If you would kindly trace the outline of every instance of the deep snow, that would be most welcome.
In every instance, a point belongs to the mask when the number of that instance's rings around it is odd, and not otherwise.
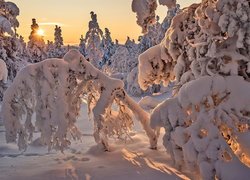
[[[105,152],[97,146],[92,135],[93,131],[92,122],[88,120],[87,111],[87,107],[84,103],[81,110],[81,115],[77,123],[79,128],[83,134],[82,142],[73,142],[69,149],[63,153],[54,151],[48,152],[47,148],[39,145],[38,140],[29,146],[26,152],[19,152],[16,144],[6,144],[4,127],[0,124],[0,180],[10,180],[14,179],[25,180],[23,179],[35,180],[54,179],[52,180],[63,179],[73,179],[71,180],[84,179],[88,180],[97,179],[107,180],[116,179],[136,179],[140,180],[153,179],[189,179],[188,177],[174,168],[168,155],[160,141],[158,150],[151,150],[149,147],[148,139],[139,124],[135,122],[134,131],[130,133],[133,139],[126,142],[125,143],[117,140],[111,141],[111,152]],[[138,102],[139,98],[136,99]]]

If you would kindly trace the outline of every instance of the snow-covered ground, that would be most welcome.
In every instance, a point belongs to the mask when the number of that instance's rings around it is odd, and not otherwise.
[[[6,180],[17,179],[22,180],[27,179],[31,180],[58,179],[70,179],[74,180],[81,179],[109,179],[107,180],[116,179],[120,180],[125,179],[158,179],[189,179],[190,175],[184,174],[173,168],[170,158],[161,144],[163,142],[159,142],[159,150],[153,150],[149,149],[149,144],[148,139],[139,124],[135,123],[134,132],[131,132],[132,140],[128,140],[126,143],[117,140],[113,140],[111,146],[111,152],[103,152],[96,144],[92,135],[93,131],[92,125],[92,121],[89,121],[87,114],[87,106],[83,104],[80,118],[78,121],[78,126],[83,134],[82,142],[74,142],[69,149],[63,153],[54,151],[48,153],[47,148],[41,146],[36,142],[29,146],[26,152],[19,152],[16,144],[6,144],[4,127],[0,125],[0,180]]]

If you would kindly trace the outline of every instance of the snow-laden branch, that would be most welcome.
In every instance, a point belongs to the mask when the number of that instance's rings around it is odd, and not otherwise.
[[[148,135],[151,142],[155,142],[156,138],[153,131],[149,126],[149,116],[144,114],[137,104],[126,96],[122,97],[120,95],[124,92],[123,87],[124,85],[122,81],[108,77],[89,63],[77,50],[71,50],[65,55],[63,59],[48,59],[38,63],[30,65],[21,70],[10,87],[6,90],[3,101],[2,110],[3,118],[6,131],[6,138],[7,142],[13,142],[17,141],[19,148],[25,150],[36,128],[41,134],[41,140],[49,149],[54,148],[62,150],[70,145],[70,139],[81,139],[81,134],[75,125],[80,109],[82,98],[87,95],[88,101],[89,109],[93,114],[95,129],[94,135],[96,142],[102,144],[106,150],[109,150],[108,141],[108,136],[114,136],[121,138],[129,133],[132,123],[132,115],[129,108],[138,114],[139,119],[142,123],[145,130]],[[115,103],[119,110],[113,110],[112,107]],[[35,123],[32,121],[32,116],[36,114]]]
[[[133,0],[132,3],[132,11],[136,13],[137,20],[137,24],[142,27],[142,33],[144,33],[148,32],[148,29],[150,25],[154,24],[156,20],[156,16],[155,12],[157,8],[157,2],[161,5],[167,6],[169,9],[177,7],[176,6],[176,0],[137,0]]]
[[[142,88],[146,89],[153,84],[166,83],[172,80],[176,80],[177,93],[176,97],[167,100],[155,109],[151,117],[151,125],[153,128],[164,127],[166,131],[164,138],[164,144],[177,166],[181,167],[185,166],[193,171],[197,170],[201,175],[203,179],[234,179],[238,178],[245,179],[249,176],[249,169],[244,164],[249,164],[250,155],[249,152],[250,147],[248,141],[249,136],[250,111],[249,106],[250,70],[250,31],[249,27],[250,11],[250,5],[248,0],[204,0],[199,4],[194,4],[189,7],[184,9],[173,19],[170,27],[167,31],[164,39],[160,44],[153,47],[139,56],[139,83]],[[231,173],[226,170],[228,167],[237,168],[237,173]]]
[[[164,136],[164,145],[170,154],[172,158],[178,167],[186,166],[191,171],[198,169],[201,175],[202,179],[214,179],[214,177],[221,179],[234,179],[236,176],[241,179],[244,179],[250,175],[249,168],[243,165],[239,160],[247,164],[250,156],[250,147],[246,140],[245,141],[240,137],[244,136],[249,138],[250,136],[248,128],[250,124],[250,119],[249,115],[250,109],[250,101],[249,97],[250,83],[245,81],[241,76],[230,76],[226,77],[218,76],[205,76],[185,84],[181,88],[177,97],[167,100],[154,110],[151,117],[151,126],[155,128],[158,127],[164,127],[166,132]],[[231,166],[235,168],[239,168],[240,173],[235,173],[225,172],[224,166]]]
[[[144,89],[153,83],[165,82],[173,78],[173,73],[180,86],[189,81],[205,75],[212,75],[216,74],[227,75],[240,75],[249,81],[249,70],[250,44],[248,40],[250,38],[249,25],[249,3],[245,0],[239,2],[235,0],[231,1],[226,1],[220,0],[216,2],[207,0],[199,4],[194,4],[185,9],[174,18],[170,27],[167,31],[164,39],[161,44],[148,50],[140,56],[139,67],[144,72],[146,67],[148,71],[144,73],[139,73],[139,78],[140,84]],[[163,74],[171,74],[170,76],[162,75]]]

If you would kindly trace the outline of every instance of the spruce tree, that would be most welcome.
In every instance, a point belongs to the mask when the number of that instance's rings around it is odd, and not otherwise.
[[[56,25],[55,27],[54,38],[54,43],[56,48],[61,48],[63,46],[63,42],[62,31],[61,27]]]
[[[32,62],[40,62],[41,60],[46,58],[45,47],[44,37],[38,34],[39,26],[37,23],[35,18],[33,18],[32,21],[31,30],[32,30],[29,37],[28,47],[27,45],[29,55],[31,59],[29,60]]]
[[[89,60],[95,67],[100,68],[101,63],[103,55],[103,53],[101,49],[101,40],[103,37],[103,33],[99,26],[97,19],[97,16],[93,11],[89,14],[91,14],[91,20],[89,23],[89,29],[85,36],[86,44],[86,56]]]

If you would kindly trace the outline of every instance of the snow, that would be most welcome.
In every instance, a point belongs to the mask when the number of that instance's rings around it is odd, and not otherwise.
[[[247,39],[249,39],[249,23],[246,22],[249,17],[249,2],[245,0],[240,1],[232,0],[228,1],[224,0],[213,1],[208,0],[181,10],[181,12],[173,18],[171,26],[166,32],[164,40],[159,44],[147,50],[139,56],[139,74],[138,79],[140,87],[145,90],[153,84],[167,83],[175,78],[176,83],[175,90],[176,96],[167,100],[156,107],[151,114],[151,127],[157,131],[159,127],[165,127],[165,134],[163,138],[163,143],[175,163],[176,167],[188,169],[197,172],[202,179],[234,179],[235,174],[227,176],[226,173],[231,174],[225,169],[219,166],[226,163],[228,167],[236,167],[241,173],[236,175],[241,179],[246,179],[249,175],[249,156],[248,145],[244,146],[246,139],[241,137],[249,137],[249,99],[244,97],[249,97],[248,92],[249,84],[249,48]],[[171,1],[162,1],[162,5]],[[148,5],[145,1],[144,6]]]
[[[133,0],[132,3],[132,11],[136,13],[137,15],[137,23],[142,27],[142,31],[143,33],[147,32],[147,29],[149,25],[154,23],[155,21],[155,11],[157,7],[157,3],[156,0]]]
[[[77,124],[83,135],[82,142],[73,142],[70,148],[65,150],[63,153],[52,151],[49,154],[46,147],[35,144],[28,147],[26,152],[22,152],[18,151],[16,145],[12,144],[6,144],[5,139],[5,129],[0,125],[0,179],[10,180],[11,179],[32,179],[36,180],[49,179],[97,179],[105,179],[142,179],[189,179],[187,174],[179,172],[178,170],[173,167],[169,157],[166,153],[164,148],[160,146],[157,151],[149,149],[147,138],[138,124],[131,133],[132,140],[128,139],[125,143],[118,140],[111,141],[111,152],[103,152],[102,148],[96,145],[92,132],[93,126],[93,122],[88,120],[87,111],[87,105],[83,104],[81,108],[81,114]],[[36,131],[34,138],[39,137],[39,135]]]
[[[181,10],[175,0],[132,0],[132,10],[136,13],[138,25],[142,27],[143,36],[139,36],[139,44],[129,37],[124,45],[113,42],[110,31],[106,27],[104,35],[97,21],[97,15],[92,11],[88,31],[85,37],[81,35],[79,51],[63,47],[62,28],[55,26],[55,43],[49,41],[46,45],[42,37],[36,34],[39,26],[33,18],[29,40],[27,48],[23,38],[15,33],[19,23],[16,18],[19,14],[19,8],[13,3],[2,1],[0,8],[0,56],[4,60],[0,60],[0,100],[5,93],[1,107],[0,130],[0,179],[129,179],[244,179],[249,179],[250,153],[249,133],[250,107],[250,66],[249,59],[250,55],[249,0],[207,0]],[[155,13],[158,4],[168,7],[167,15],[161,24]],[[21,67],[26,65],[28,55],[32,63],[19,71]],[[171,89],[167,93],[167,99],[160,94],[167,89]],[[169,83],[174,86],[165,88]],[[18,146],[6,143],[14,142]],[[132,98],[128,94],[138,96]],[[44,60],[47,56],[52,58]]]
[[[3,101],[2,114],[6,131],[6,138],[7,142],[17,142],[20,150],[26,150],[36,127],[41,133],[41,139],[43,143],[47,145],[49,150],[54,148],[62,151],[71,144],[71,138],[80,140],[80,133],[78,129],[75,125],[80,110],[80,106],[82,102],[81,97],[88,101],[89,109],[89,114],[92,115],[94,122],[94,136],[97,143],[102,145],[105,150],[109,151],[108,138],[114,136],[120,137],[127,134],[131,127],[132,122],[131,110],[142,125],[148,136],[152,148],[156,147],[156,140],[154,132],[149,126],[149,114],[145,112],[128,96],[124,90],[124,83],[120,80],[111,78],[106,75],[97,69],[84,58],[78,50],[70,50],[64,57],[64,59],[49,59],[27,66],[20,71],[10,86],[6,91]],[[36,113],[36,122],[31,122],[31,118]],[[121,123],[112,123],[116,119],[120,119]],[[116,109],[112,108],[117,105]]]
[[[168,7],[168,8],[172,8],[176,6],[176,0],[159,0],[159,4],[162,5],[164,5]]]
[[[8,75],[8,71],[6,65],[6,64],[1,58],[0,60],[0,81],[3,81],[5,84],[7,81]]]
[[[1,16],[0,17],[0,27],[2,32],[6,32],[11,35],[13,35],[13,32],[11,28],[12,26],[10,22],[5,17]]]

